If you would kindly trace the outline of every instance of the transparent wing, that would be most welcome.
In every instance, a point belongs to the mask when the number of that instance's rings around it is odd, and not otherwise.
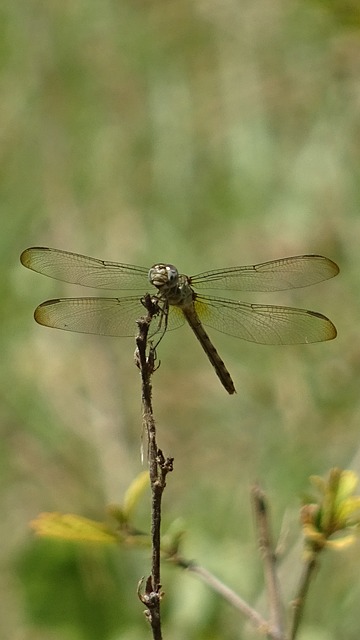
[[[146,311],[139,298],[134,296],[121,298],[102,298],[94,297],[54,299],[46,301],[37,307],[34,314],[35,319],[39,324],[54,328],[83,333],[123,337],[134,337],[137,331],[136,320],[145,315]],[[174,329],[184,324],[184,315],[177,309],[170,309],[167,329]],[[160,315],[152,320],[152,336],[161,328]]]
[[[203,324],[224,333],[249,341],[262,344],[298,344],[319,342],[334,339],[337,333],[335,327],[329,319],[319,313],[302,309],[280,306],[252,304],[228,300],[220,298],[197,296],[195,303],[195,308],[198,315]]]
[[[100,260],[82,255],[50,248],[34,247],[25,250],[20,256],[21,263],[26,267],[40,273],[58,280],[90,287],[115,290],[141,290],[145,293],[149,285],[147,269],[130,265]]]
[[[308,286],[312,285],[336,276],[340,268],[332,261],[325,257],[318,255],[303,255],[280,259],[251,266],[243,266],[204,272],[194,276],[190,280],[195,289],[217,289],[251,291],[277,291]]]

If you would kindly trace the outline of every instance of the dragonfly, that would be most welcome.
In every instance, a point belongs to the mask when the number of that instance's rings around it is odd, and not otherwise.
[[[223,386],[230,395],[236,392],[231,376],[206,331],[205,326],[237,338],[260,344],[277,345],[303,344],[320,342],[334,339],[337,334],[334,324],[325,316],[318,312],[297,308],[264,304],[256,304],[200,294],[198,290],[216,290],[266,292],[280,291],[304,287],[319,283],[339,274],[339,268],[335,262],[321,255],[302,255],[273,260],[255,265],[241,266],[207,271],[193,276],[181,275],[173,264],[157,263],[149,269],[137,266],[102,260],[71,252],[45,247],[31,247],[22,252],[20,259],[24,266],[36,272],[64,282],[106,290],[131,290],[143,293],[126,297],[91,297],[59,298],[45,301],[37,307],[34,313],[35,320],[41,325],[75,332],[111,336],[135,336],[135,320],[144,314],[143,297],[151,283],[154,288],[151,300],[156,306],[157,312],[151,323],[152,337],[177,328],[187,322],[200,343]]]

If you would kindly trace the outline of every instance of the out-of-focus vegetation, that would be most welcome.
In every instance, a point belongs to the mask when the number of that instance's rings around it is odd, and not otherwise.
[[[73,512],[101,521],[106,504],[117,502],[140,469],[140,385],[131,340],[75,335],[35,326],[31,310],[45,298],[88,293],[24,270],[18,261],[22,249],[34,245],[53,246],[110,260],[147,265],[164,259],[190,274],[212,268],[259,262],[292,254],[321,253],[340,263],[340,277],[313,288],[278,294],[244,294],[244,299],[303,306],[325,313],[336,323],[339,335],[333,343],[294,347],[262,347],[211,333],[215,343],[233,375],[238,394],[228,397],[189,330],[170,332],[159,348],[161,366],[154,376],[154,408],[158,421],[158,441],[166,455],[175,456],[175,471],[169,479],[164,502],[164,528],[181,516],[188,530],[183,552],[203,563],[252,602],[262,601],[262,579],[248,496],[251,481],[261,480],[271,500],[276,535],[282,532],[284,598],[290,601],[300,569],[298,507],[309,474],[323,474],[334,465],[359,471],[360,277],[360,145],[360,26],[358,2],[254,0],[140,2],[85,0],[40,3],[4,1],[0,10],[1,110],[0,252],[1,270],[1,572],[0,637],[7,638],[78,640],[138,639],[150,637],[136,595],[137,582],[150,568],[148,551],[102,551],[34,540],[27,524],[41,511]],[[187,574],[164,567],[164,637],[213,640],[254,637],[236,614]],[[312,589],[303,630],[303,638],[358,638],[359,545],[341,554],[328,555]],[[139,528],[148,529],[148,504],[145,500],[138,517]]]

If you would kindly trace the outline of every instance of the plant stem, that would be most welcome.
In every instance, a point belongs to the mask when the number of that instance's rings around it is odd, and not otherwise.
[[[151,573],[146,582],[145,593],[141,595],[138,588],[139,599],[147,606],[146,614],[151,626],[154,640],[162,640],[160,606],[161,599],[160,556],[161,514],[161,505],[162,495],[166,485],[166,474],[173,469],[173,458],[165,459],[156,442],[156,426],[153,414],[151,376],[155,369],[155,363],[156,357],[154,348],[150,345],[148,355],[148,333],[151,321],[154,315],[158,313],[158,309],[149,295],[144,298],[144,305],[148,312],[147,316],[138,320],[139,333],[136,339],[137,349],[137,363],[140,369],[142,382],[142,412],[143,426],[147,436],[149,471],[151,491],[151,524],[152,564]]]
[[[317,567],[317,556],[314,552],[307,561],[304,567],[297,594],[293,602],[294,614],[289,638],[291,640],[295,640],[302,617],[304,609],[306,597],[308,592],[311,580],[314,572]]]
[[[270,619],[269,620],[269,626],[272,633],[272,637],[280,639],[284,638],[284,625],[279,583],[276,570],[276,557],[273,548],[270,529],[268,511],[265,495],[257,483],[252,489],[252,496],[254,507],[255,517],[259,539],[259,546],[263,561],[264,567],[264,574],[269,604]]]

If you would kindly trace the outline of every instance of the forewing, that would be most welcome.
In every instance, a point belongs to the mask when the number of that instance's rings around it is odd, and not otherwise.
[[[301,344],[318,342],[330,340],[336,337],[336,328],[329,319],[319,313],[290,307],[253,304],[228,300],[220,298],[197,296],[195,303],[195,307],[198,315],[203,324],[224,333],[249,341],[262,344]]]
[[[190,280],[195,289],[215,289],[253,291],[278,291],[309,286],[336,276],[339,271],[338,265],[324,256],[316,255],[303,255],[285,258],[250,266],[244,266],[205,272],[192,277]]]
[[[141,290],[145,294],[149,287],[148,276],[148,270],[141,267],[101,260],[78,254],[49,248],[34,247],[25,250],[21,255],[20,260],[25,267],[55,279],[84,286],[104,289],[135,290]]]

